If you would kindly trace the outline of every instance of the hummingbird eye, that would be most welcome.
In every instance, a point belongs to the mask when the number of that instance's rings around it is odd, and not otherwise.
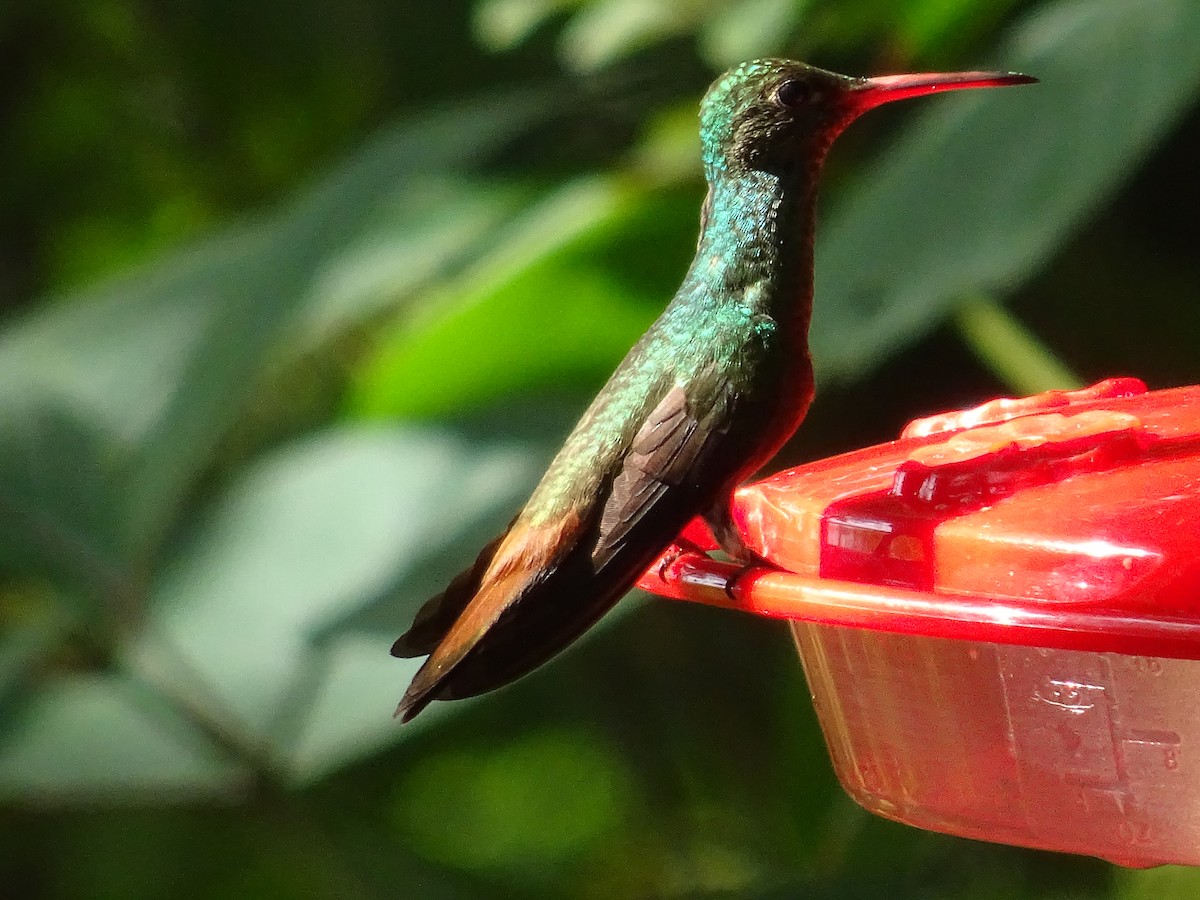
[[[775,98],[780,105],[789,108],[797,108],[813,101],[817,97],[811,85],[798,79],[791,79],[781,83],[776,89]]]

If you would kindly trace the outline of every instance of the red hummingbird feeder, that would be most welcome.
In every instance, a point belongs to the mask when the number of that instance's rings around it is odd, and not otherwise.
[[[738,490],[731,510],[742,540],[769,565],[746,568],[690,552],[653,567],[639,584],[651,592],[789,620],[837,775],[846,790],[869,811],[915,826],[985,840],[1097,856],[1129,867],[1174,863],[1200,865],[1200,386],[1151,392],[1137,379],[1112,379],[1080,391],[1052,392],[913,421],[896,441],[801,466]],[[715,546],[694,526],[684,536],[704,547]]]

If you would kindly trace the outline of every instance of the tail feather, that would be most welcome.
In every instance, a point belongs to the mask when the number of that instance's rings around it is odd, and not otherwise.
[[[402,724],[408,722],[422,711],[430,703],[436,698],[430,690],[420,690],[416,679],[407,689],[395,711],[394,716],[399,718]]]
[[[658,552],[654,547],[633,553],[623,553],[620,566],[609,566],[599,573],[594,570],[586,548],[579,548],[546,576],[528,585],[508,615],[500,616],[488,630],[485,638],[465,649],[458,657],[445,660],[431,659],[417,672],[395,714],[407,723],[434,700],[465,699],[507,685],[543,663],[577,639],[616,604]]]
[[[507,531],[488,543],[471,566],[458,574],[443,591],[426,601],[417,612],[409,629],[395,641],[390,651],[392,656],[400,658],[410,658],[429,655],[436,649],[479,589],[484,575]]]

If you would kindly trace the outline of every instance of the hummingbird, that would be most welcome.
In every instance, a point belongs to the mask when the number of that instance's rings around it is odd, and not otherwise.
[[[689,549],[677,536],[694,517],[703,516],[724,548],[740,559],[747,557],[727,516],[731,492],[773,457],[802,422],[815,390],[807,336],[812,305],[815,206],[823,161],[833,140],[858,116],[883,103],[951,90],[1023,84],[1036,80],[1016,73],[970,72],[849,77],[786,59],[759,59],[736,66],[714,82],[699,105],[700,142],[707,185],[695,256],[674,298],[625,357],[565,441],[531,496],[504,533],[483,548],[475,563],[424,605],[390,651],[397,657],[428,656],[400,701],[397,714],[406,723],[434,700],[460,699],[491,691],[531,671],[570,644],[616,604],[645,570],[666,551]]]

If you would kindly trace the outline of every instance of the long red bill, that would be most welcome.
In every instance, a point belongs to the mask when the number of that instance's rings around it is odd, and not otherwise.
[[[954,73],[924,73],[880,76],[864,79],[853,89],[853,95],[862,111],[888,102],[953,90],[998,87],[1032,83],[1036,83],[1037,79],[1027,75],[1016,73],[984,72],[958,72]]]

